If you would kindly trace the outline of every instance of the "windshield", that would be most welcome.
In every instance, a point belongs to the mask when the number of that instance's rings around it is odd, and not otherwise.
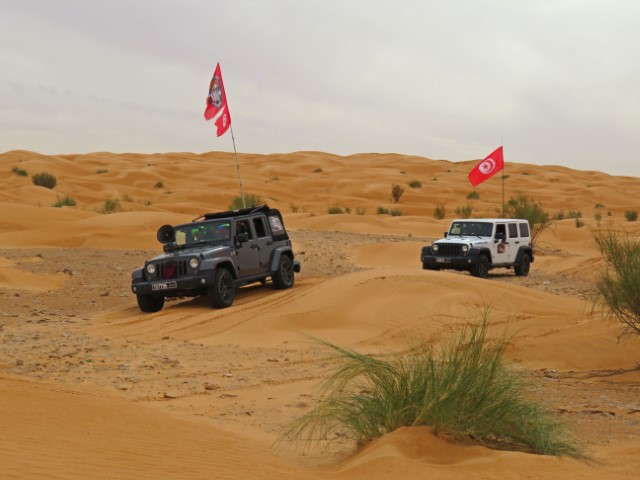
[[[189,245],[193,245],[211,242],[227,242],[231,239],[230,232],[230,222],[227,218],[226,220],[217,220],[198,222],[175,227],[175,242],[177,246]]]
[[[473,236],[492,237],[493,223],[470,221],[461,221],[459,222],[454,222],[451,226],[449,233],[449,235],[462,236]]]

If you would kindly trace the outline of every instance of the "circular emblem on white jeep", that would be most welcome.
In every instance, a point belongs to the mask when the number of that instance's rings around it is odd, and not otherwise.
[[[494,170],[496,165],[494,160],[490,158],[486,158],[479,166],[479,169],[482,173],[486,175],[490,173]]]

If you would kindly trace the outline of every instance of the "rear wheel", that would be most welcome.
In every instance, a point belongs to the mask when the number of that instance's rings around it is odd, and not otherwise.
[[[524,254],[521,259],[519,263],[519,264],[514,267],[515,274],[518,276],[527,276],[530,270],[530,258],[528,254]]]
[[[470,273],[474,276],[481,278],[487,278],[489,270],[489,262],[488,258],[485,254],[481,254],[479,258],[477,263],[470,269]]]
[[[218,268],[215,273],[213,284],[207,289],[207,296],[211,305],[216,308],[226,308],[232,305],[235,295],[235,289],[234,280],[230,272],[225,268]]]
[[[284,289],[292,287],[294,284],[294,267],[292,259],[287,255],[283,254],[280,259],[279,265],[277,270],[273,276],[273,284],[276,289]]]
[[[164,305],[165,299],[163,296],[147,295],[137,295],[137,302],[139,307],[142,312],[148,313],[152,313],[160,311]]]

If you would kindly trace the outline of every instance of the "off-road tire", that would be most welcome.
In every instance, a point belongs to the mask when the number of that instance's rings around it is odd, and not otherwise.
[[[207,292],[207,297],[212,307],[217,308],[226,308],[232,305],[235,297],[235,287],[233,277],[227,268],[217,268],[215,274],[213,284],[208,287]]]
[[[481,254],[478,259],[477,264],[473,265],[470,270],[471,275],[481,278],[487,278],[489,270],[489,260],[486,254]]]
[[[137,295],[137,302],[139,307],[142,312],[148,313],[152,313],[160,311],[164,305],[165,299],[163,296],[151,295]]]
[[[282,254],[280,258],[279,264],[277,269],[273,277],[273,282],[274,288],[279,289],[284,289],[291,288],[294,284],[295,275],[294,272],[294,267],[292,259],[286,254]]]
[[[515,275],[520,276],[527,276],[530,270],[530,258],[528,254],[523,254],[518,265],[517,264],[514,268]]]

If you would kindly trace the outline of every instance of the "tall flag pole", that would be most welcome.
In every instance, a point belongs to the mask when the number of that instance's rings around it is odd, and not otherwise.
[[[219,63],[218,62],[209,86],[204,115],[205,120],[215,119],[215,124],[217,128],[217,136],[219,137],[225,133],[229,129],[231,129],[231,133],[238,176],[243,207],[246,207],[242,181],[240,174],[240,170],[233,131],[231,124],[231,120],[225,91]]]
[[[503,169],[504,167],[503,147],[500,146],[478,164],[474,168],[468,175],[468,179],[474,187],[490,178]],[[503,185],[502,187],[503,191],[502,195],[503,199],[503,217],[504,215],[504,173],[502,178]]]
[[[505,193],[504,186],[505,179],[504,166],[504,152],[503,137],[501,133],[501,137],[500,148],[502,149],[503,157],[503,168],[501,172],[502,184],[502,218],[505,218],[506,215],[505,210],[505,198],[504,191]]]

